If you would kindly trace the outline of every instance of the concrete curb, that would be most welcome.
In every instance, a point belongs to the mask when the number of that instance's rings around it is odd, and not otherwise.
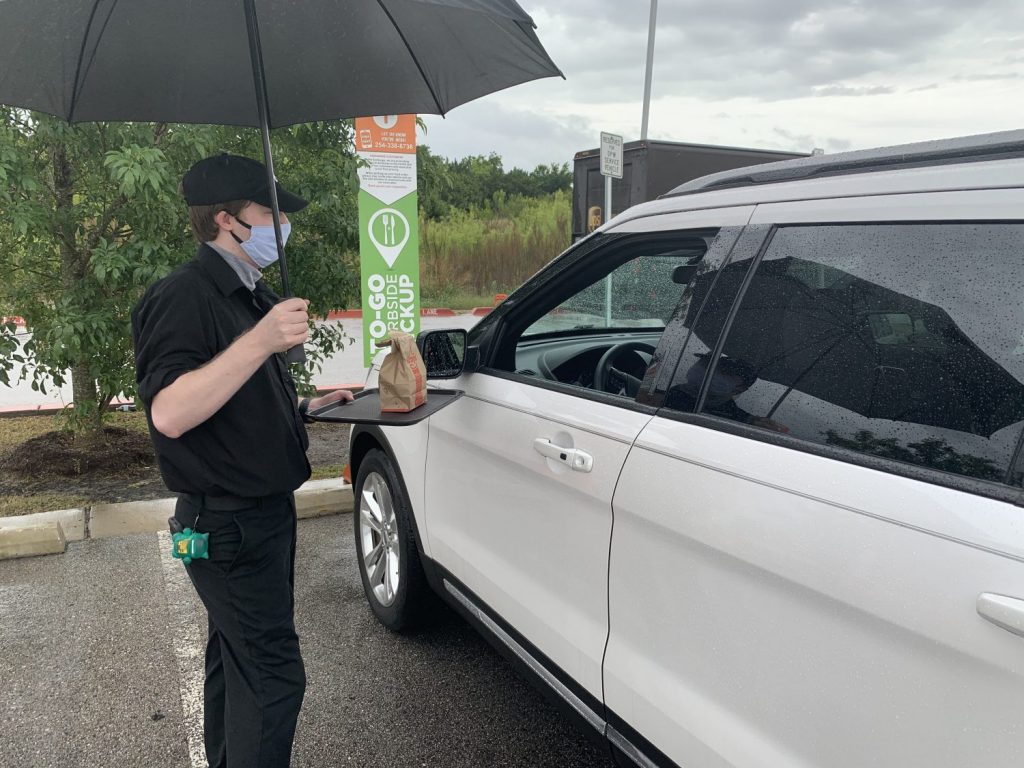
[[[59,522],[49,522],[6,531],[0,531],[0,560],[51,554],[63,553],[66,548],[66,540]]]
[[[98,505],[89,508],[61,510],[0,518],[0,560],[11,558],[63,552],[66,542],[94,538],[105,538],[166,530],[168,517],[173,514],[176,497],[161,499]],[[295,492],[297,517],[301,519],[348,513],[353,510],[352,487],[339,479],[309,481]]]
[[[9,531],[56,523],[61,529],[67,541],[79,541],[87,537],[86,514],[87,510],[83,508],[75,508],[36,513],[27,515],[6,517],[0,517],[0,542],[2,542],[5,534]]]

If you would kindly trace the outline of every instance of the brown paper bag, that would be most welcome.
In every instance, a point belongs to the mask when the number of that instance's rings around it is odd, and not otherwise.
[[[391,350],[382,362],[379,377],[379,387],[382,412],[409,412],[425,404],[426,400],[426,368],[414,338],[410,334],[398,331],[391,331],[388,340],[378,342],[378,346],[391,346]]]

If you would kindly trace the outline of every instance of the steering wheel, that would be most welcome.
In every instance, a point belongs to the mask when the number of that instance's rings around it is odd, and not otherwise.
[[[632,397],[636,396],[642,384],[642,379],[631,375],[615,367],[620,357],[632,352],[643,351],[653,356],[656,350],[656,346],[646,342],[638,341],[627,341],[615,345],[610,348],[602,355],[595,368],[594,381],[595,389],[614,394],[620,394],[624,391],[627,396]]]

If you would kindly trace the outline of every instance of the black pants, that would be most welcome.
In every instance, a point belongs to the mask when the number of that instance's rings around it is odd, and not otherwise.
[[[294,499],[291,494],[259,500],[255,507],[230,511],[208,509],[194,497],[180,496],[174,515],[182,525],[196,529],[209,535],[210,560],[194,560],[186,569],[209,614],[209,630],[205,667],[205,747],[210,768],[284,768],[289,765],[295,728],[305,689],[306,678],[294,624],[294,569],[296,522]]]

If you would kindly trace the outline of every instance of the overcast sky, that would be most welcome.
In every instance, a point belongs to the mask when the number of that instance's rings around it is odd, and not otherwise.
[[[688,0],[660,0],[649,134],[654,139],[809,152],[815,146],[830,152],[1024,127],[1024,0]],[[625,141],[639,139],[649,8],[648,0],[519,0],[536,23],[540,40],[567,77],[525,84],[457,108],[444,119],[427,115],[428,133],[419,140],[447,158],[498,152],[507,166],[531,168],[540,163],[569,162],[576,151],[597,146],[601,129],[624,135]]]

